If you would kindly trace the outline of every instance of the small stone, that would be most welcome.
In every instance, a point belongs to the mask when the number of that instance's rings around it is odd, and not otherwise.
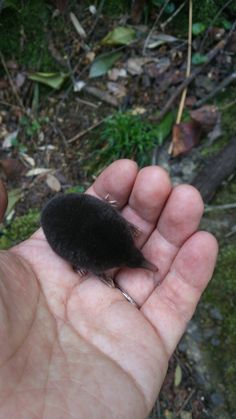
[[[213,319],[221,321],[223,320],[223,317],[218,308],[211,308],[210,311],[210,315]]]
[[[210,397],[213,404],[217,406],[224,404],[224,398],[221,394],[217,393],[213,393]]]
[[[214,346],[219,346],[220,344],[220,340],[217,338],[213,337],[211,340],[211,344]]]

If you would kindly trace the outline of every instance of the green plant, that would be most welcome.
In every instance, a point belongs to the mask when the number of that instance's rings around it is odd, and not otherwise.
[[[100,169],[114,160],[121,158],[130,158],[136,160],[140,166],[143,166],[150,163],[151,157],[151,153],[155,145],[161,144],[169,132],[166,128],[166,119],[165,122],[165,126],[151,124],[151,123],[144,120],[141,116],[128,113],[118,112],[111,117],[107,118],[103,125],[103,128],[99,137],[93,144],[94,163],[90,170],[95,171],[99,168]],[[168,126],[172,127],[172,121],[168,120]]]
[[[12,246],[26,239],[39,227],[39,223],[40,213],[37,209],[30,210],[27,214],[19,217],[16,217],[9,226],[4,227],[1,231],[0,244],[0,249],[7,249]]]
[[[34,118],[32,119],[27,116],[22,116],[20,120],[20,125],[25,128],[25,132],[28,137],[30,137],[36,134],[38,134],[43,124],[50,122],[48,117],[44,117]]]

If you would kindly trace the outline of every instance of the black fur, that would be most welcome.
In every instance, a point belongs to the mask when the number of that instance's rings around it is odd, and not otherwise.
[[[41,219],[41,224],[48,242],[53,250],[60,256],[72,264],[75,269],[88,271],[98,275],[103,274],[106,270],[117,267],[142,267],[155,270],[152,264],[145,260],[140,250],[135,246],[131,229],[129,223],[121,216],[119,212],[108,203],[87,194],[66,194],[56,196],[47,203],[42,212]]]

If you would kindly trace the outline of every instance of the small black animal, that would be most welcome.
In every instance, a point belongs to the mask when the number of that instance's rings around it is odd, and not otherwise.
[[[41,217],[41,224],[48,242],[52,249],[61,257],[71,263],[75,270],[80,271],[88,271],[102,277],[108,269],[120,267],[143,268],[156,271],[157,267],[145,259],[141,252],[134,244],[133,231],[133,226],[127,222],[111,204],[87,194],[72,194],[59,195],[50,200],[43,209]]]

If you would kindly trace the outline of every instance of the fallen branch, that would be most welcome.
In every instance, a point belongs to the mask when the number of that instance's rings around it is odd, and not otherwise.
[[[93,96],[110,105],[114,107],[118,107],[119,105],[117,99],[108,93],[101,90],[96,87],[90,86],[84,86],[83,91]]]
[[[217,210],[224,210],[236,208],[236,203],[233,203],[229,204],[216,205],[210,206],[206,206],[204,211],[205,213]]]
[[[227,145],[215,156],[209,159],[208,159],[207,163],[194,179],[193,178],[192,185],[198,189],[201,194],[203,199],[206,203],[210,201],[214,195],[217,189],[221,184],[223,180],[228,178],[235,171],[236,167],[236,137],[233,137]]]
[[[197,108],[202,106],[203,105],[209,100],[216,96],[217,94],[234,81],[236,80],[236,71],[235,71],[227,77],[218,85],[206,96],[202,99],[198,101],[194,104],[193,108]]]
[[[90,126],[90,127],[84,130],[77,134],[73,137],[68,140],[67,143],[71,143],[79,139],[83,136],[97,127],[103,123],[107,118],[108,117],[106,117]]]
[[[194,80],[211,61],[224,49],[231,36],[236,25],[235,21],[230,31],[224,40],[219,41],[215,47],[206,55],[206,60],[204,64],[200,67],[196,68],[189,77],[184,80],[178,87],[175,91],[173,95],[171,96],[158,116],[153,116],[150,118],[152,121],[159,122],[166,114],[170,109],[175,101],[185,88]]]
[[[21,99],[17,91],[17,89],[13,81],[8,69],[7,65],[6,65],[4,57],[1,51],[0,52],[0,59],[4,69],[6,73],[10,84],[14,95],[16,97],[19,107],[23,110],[26,115],[27,113],[27,112]]]

